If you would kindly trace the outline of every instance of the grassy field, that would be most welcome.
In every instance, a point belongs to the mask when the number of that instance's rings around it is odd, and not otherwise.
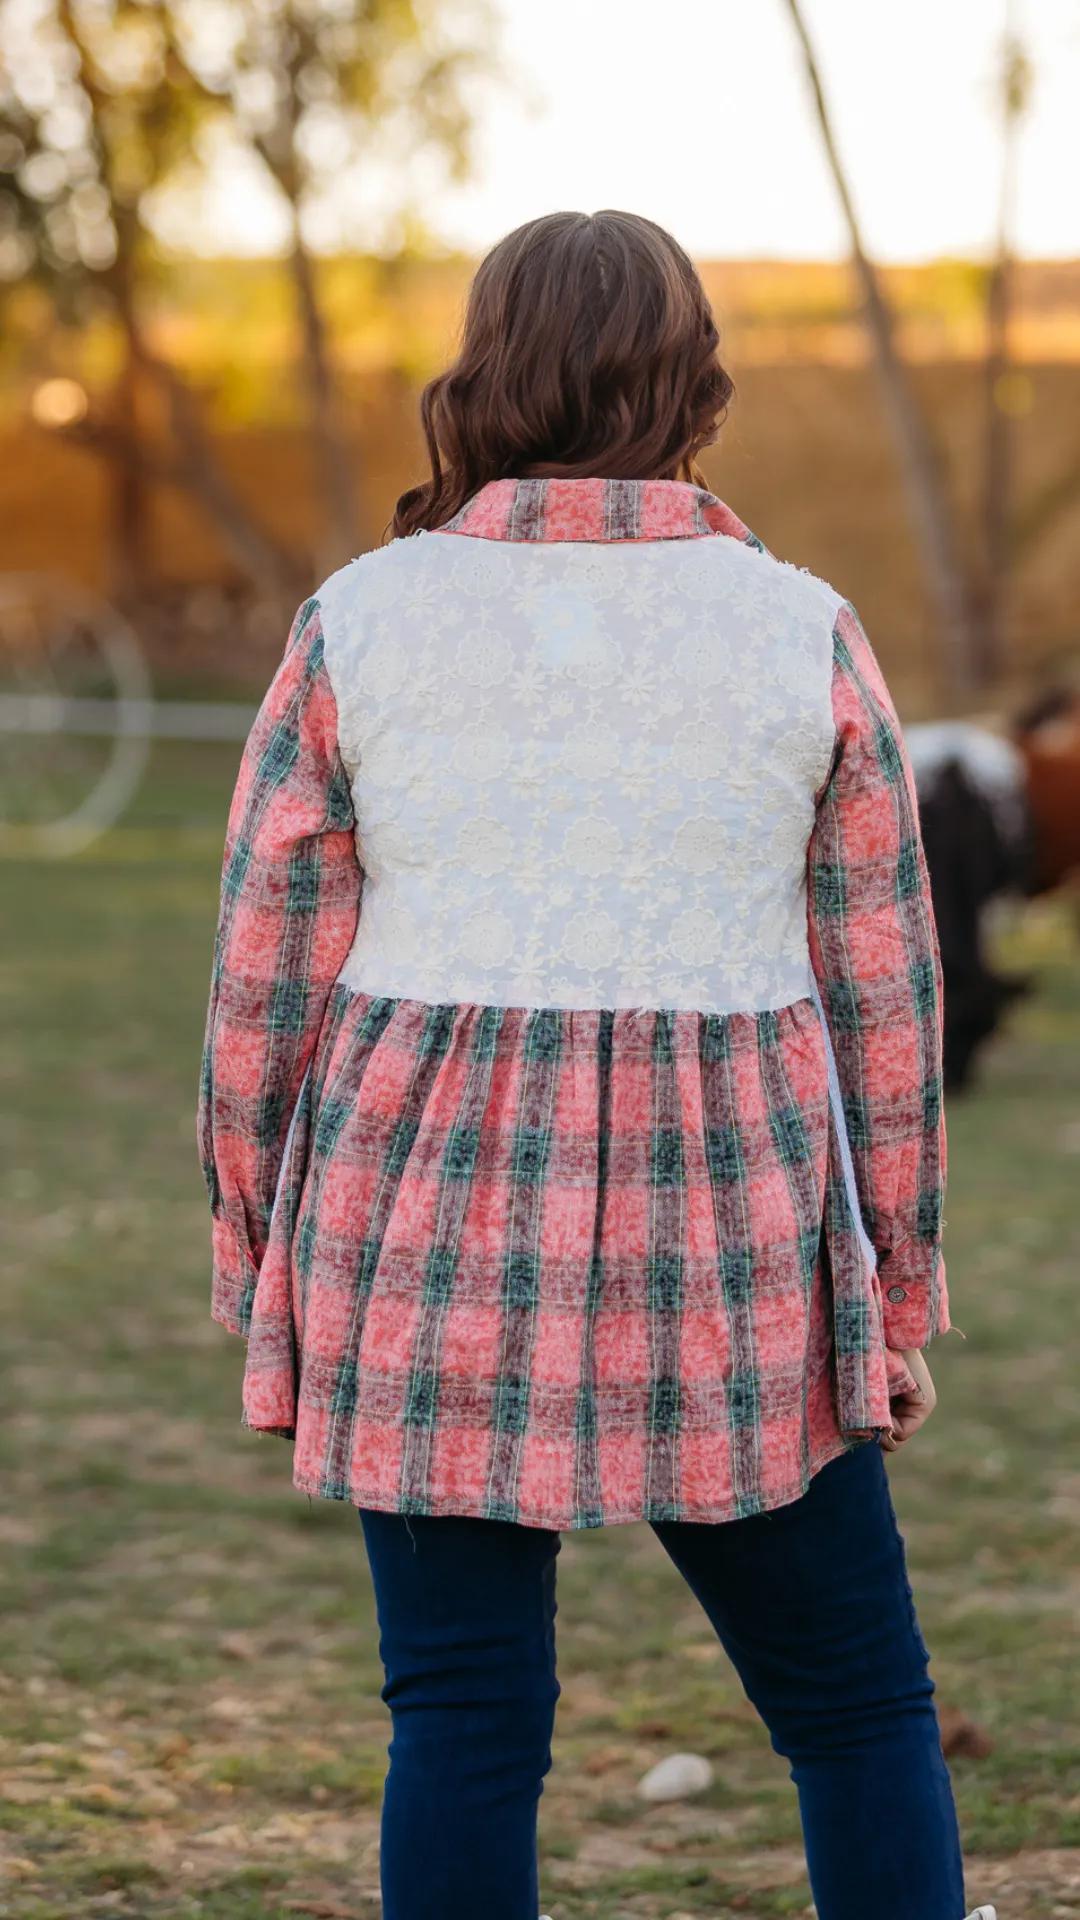
[[[207,1219],[192,1143],[193,1092],[216,894],[214,847],[230,776],[229,755],[160,752],[137,815],[92,857],[58,870],[13,863],[1,868],[0,1043],[0,1564],[0,1914],[26,1920],[103,1913],[238,1920],[378,1915],[377,1820],[386,1739],[369,1581],[353,1514],[293,1494],[286,1445],[239,1431],[240,1346],[207,1320]],[[1004,1920],[1080,1913],[1080,1571],[1080,1374],[1080,961],[1066,916],[1040,913],[1011,937],[1039,980],[972,1099],[954,1109],[948,1234],[955,1316],[968,1337],[939,1343],[940,1414],[892,1474],[942,1702],[976,1720],[992,1751],[955,1762],[973,1899],[996,1899]],[[570,1538],[561,1561],[560,1659],[564,1693],[543,1828],[545,1906],[559,1920],[801,1913],[807,1906],[793,1791],[693,1604],[644,1528]],[[689,1748],[711,1756],[717,1783],[701,1800],[646,1811],[633,1797],[637,1777],[662,1754]]]

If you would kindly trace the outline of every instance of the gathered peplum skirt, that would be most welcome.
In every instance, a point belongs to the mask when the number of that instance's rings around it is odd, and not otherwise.
[[[294,1481],[309,1493],[407,1514],[470,1514],[559,1530],[638,1520],[718,1522],[796,1500],[826,1461],[889,1423],[889,1392],[878,1283],[852,1212],[828,1085],[827,1038],[812,1000],[763,1013],[534,1010],[371,997],[339,985],[332,994],[290,1131],[265,1254],[250,1311],[245,1424],[294,1437]]]

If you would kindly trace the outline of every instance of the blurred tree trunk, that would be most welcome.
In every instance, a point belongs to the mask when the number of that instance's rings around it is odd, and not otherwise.
[[[979,649],[966,570],[961,555],[952,508],[925,418],[895,343],[894,320],[879,275],[864,246],[850,187],[835,141],[819,70],[800,0],[786,0],[803,51],[824,144],[849,231],[853,263],[861,287],[866,322],[872,338],[882,395],[907,494],[925,579],[937,618],[948,693],[956,704],[968,703],[981,686]]]
[[[100,179],[108,198],[116,245],[114,260],[100,272],[122,334],[126,359],[124,379],[132,384],[143,374],[162,394],[176,454],[167,469],[172,482],[183,487],[205,511],[230,558],[261,592],[283,604],[295,596],[288,557],[260,527],[225,474],[203,424],[197,399],[178,372],[154,353],[142,328],[137,299],[138,260],[142,237],[141,184],[125,191],[118,178],[108,120],[113,98],[100,79],[71,0],[58,0],[57,20],[71,49],[79,80],[89,106]],[[146,475],[163,464],[143,454],[135,415],[119,422],[116,429],[81,437],[112,452],[124,498],[117,512],[133,514],[135,494]],[[160,84],[163,94],[178,83],[176,73],[164,72]]]
[[[352,449],[342,425],[342,411],[335,392],[324,323],[318,299],[314,265],[301,236],[297,218],[290,263],[301,319],[305,371],[311,405],[311,425],[327,513],[326,537],[318,557],[320,574],[327,575],[355,557],[358,539],[358,521]]]
[[[323,532],[316,551],[317,570],[322,578],[338,569],[357,554],[358,518],[352,447],[344,430],[325,321],[319,299],[316,265],[307,247],[302,226],[303,173],[297,149],[301,76],[317,45],[310,27],[296,24],[282,68],[278,123],[255,139],[256,147],[287,202],[291,229],[288,267],[295,291],[301,334],[303,375],[308,394],[312,438],[325,515]]]
[[[344,430],[342,411],[331,364],[326,329],[319,301],[315,265],[302,237],[297,206],[292,204],[294,231],[289,263],[299,311],[305,379],[309,395],[311,429],[326,515],[325,533],[316,556],[319,575],[326,576],[356,556],[359,534],[352,447]]]
[[[139,439],[137,378],[134,363],[129,355],[114,388],[112,414],[117,440],[116,450],[110,457],[112,479],[110,592],[121,607],[130,607],[139,600],[147,583],[147,478],[132,451]]]
[[[983,512],[983,574],[975,595],[979,674],[984,683],[993,679],[1001,661],[1003,599],[1010,558],[1009,534],[1012,470],[1012,426],[1006,404],[1013,263],[1001,238],[989,276],[986,307],[987,347],[984,365],[984,403],[985,425]]]
[[[987,289],[987,346],[985,362],[985,431],[983,517],[983,573],[976,596],[980,680],[990,683],[1002,666],[1005,599],[1012,556],[1011,528],[1013,481],[1012,438],[1013,399],[1010,378],[1010,329],[1014,284],[1013,259],[1019,128],[1030,94],[1031,69],[1014,26],[1014,3],[1009,0],[1000,75],[1001,157],[996,251]]]
[[[265,6],[241,6],[236,16],[246,24],[228,56],[232,127],[236,135],[258,156],[285,203],[289,225],[288,266],[296,301],[301,343],[301,366],[322,508],[319,571],[337,569],[355,554],[358,541],[358,464],[338,379],[318,262],[310,251],[310,219],[322,203],[340,198],[348,170],[370,163],[378,176],[391,167],[401,175],[401,214],[413,204],[412,159],[426,156],[425,178],[433,179],[432,166],[459,178],[466,160],[474,109],[465,82],[486,67],[485,47],[492,20],[485,0],[372,0],[342,5],[341,0],[269,0]]]

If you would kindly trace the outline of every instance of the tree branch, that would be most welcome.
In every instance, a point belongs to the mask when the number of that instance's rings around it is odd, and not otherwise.
[[[1056,522],[1074,506],[1080,503],[1080,458],[1046,485],[1013,521],[1009,542],[1011,558],[1016,565],[1025,560],[1041,539],[1051,531]]]
[[[42,430],[51,438],[83,449],[136,470],[147,482],[184,488],[185,472],[176,461],[155,454],[133,436],[109,421],[84,420],[59,427],[46,427]]]

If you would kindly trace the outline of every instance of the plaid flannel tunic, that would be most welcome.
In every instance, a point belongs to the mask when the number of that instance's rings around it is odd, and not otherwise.
[[[810,956],[831,1032],[862,1219],[855,1225],[827,1088],[825,1038],[812,1000],[744,1013],[434,1003],[359,992],[340,979],[362,907],[356,824],[317,597],[305,604],[247,745],[230,818],[202,1084],[200,1141],[213,1212],[215,1318],[249,1340],[243,1403],[248,1426],[294,1437],[294,1482],[309,1493],[412,1514],[466,1513],[561,1529],[637,1519],[725,1521],[793,1501],[830,1457],[889,1423],[889,1394],[907,1375],[895,1349],[922,1345],[949,1325],[940,1243],[944,1144],[940,1092],[940,982],[912,783],[889,694],[853,611],[841,608],[833,631],[835,748],[806,853]],[[486,488],[449,529],[493,540],[645,540],[751,536],[712,496],[672,483],[500,482]],[[863,1228],[878,1256],[872,1273],[859,1246]]]

